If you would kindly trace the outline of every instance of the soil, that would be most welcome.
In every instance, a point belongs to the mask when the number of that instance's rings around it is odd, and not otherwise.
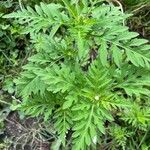
[[[19,117],[18,113],[14,112],[9,114],[5,122],[5,128],[6,126],[5,134],[9,139],[10,137],[13,142],[8,150],[50,150],[50,146],[48,141],[44,141],[44,138],[39,138],[40,133],[39,126],[40,122],[39,122],[34,118],[30,118],[22,119],[24,120],[19,119]]]

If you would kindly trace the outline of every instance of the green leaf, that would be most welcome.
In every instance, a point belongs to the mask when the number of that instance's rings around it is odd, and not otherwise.
[[[73,103],[73,99],[71,100],[65,101],[63,105],[63,109],[67,109],[67,108],[71,107],[72,103]]]
[[[99,49],[99,53],[100,57],[99,55],[102,65],[104,66],[108,66],[108,61],[107,63],[108,57],[107,45],[106,41],[101,41],[101,45]]]
[[[134,39],[130,42],[130,46],[138,46],[148,43],[148,40],[144,39],[136,39],[138,38]]]
[[[40,79],[40,77],[33,74],[29,72],[27,73],[28,72],[23,72],[25,73],[21,76],[23,77],[17,80],[15,80],[15,82],[18,86],[20,91],[20,95],[24,97],[25,98],[29,97],[32,93],[35,94],[41,93],[39,94],[43,95],[44,93],[46,88],[46,84]]]
[[[88,52],[88,47],[86,42],[83,38],[81,34],[81,31],[79,31],[78,34],[77,42],[78,50],[78,56],[80,61],[81,59],[81,62],[85,60],[87,58],[88,54],[89,50]]]
[[[50,31],[50,36],[52,39],[60,27],[61,25],[62,24],[57,24],[53,26],[51,32]]]
[[[58,109],[55,113],[54,117],[55,121],[54,125],[56,130],[57,130],[60,136],[61,141],[62,141],[64,147],[66,144],[66,134],[71,127],[70,127],[72,123],[70,116],[71,117],[70,113],[71,115],[71,113],[68,109],[66,110]]]
[[[62,0],[65,5],[67,8],[71,16],[73,16],[75,19],[77,17],[77,13],[73,5],[72,6],[68,0]]]
[[[120,49],[115,45],[113,45],[112,48],[114,61],[117,66],[120,67],[120,65],[122,61],[122,53]]]
[[[119,35],[117,36],[119,37],[117,37],[119,41],[124,40],[129,40],[138,36],[139,34],[135,32],[127,32],[123,33]]]
[[[137,52],[127,49],[126,52],[128,60],[130,60],[134,65],[138,67],[139,66],[145,67],[145,65],[148,69],[150,66],[150,58],[143,55]]]

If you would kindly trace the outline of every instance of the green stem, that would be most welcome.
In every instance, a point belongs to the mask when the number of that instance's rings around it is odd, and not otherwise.
[[[19,6],[22,11],[23,9],[23,8],[21,0],[19,0]]]
[[[5,58],[12,64],[13,64],[13,63],[2,50],[0,50]]]
[[[138,150],[144,141],[149,131],[150,130],[147,130],[142,139],[139,145],[138,146]]]
[[[0,104],[1,103],[8,105],[12,105],[11,104],[2,100],[0,100]]]

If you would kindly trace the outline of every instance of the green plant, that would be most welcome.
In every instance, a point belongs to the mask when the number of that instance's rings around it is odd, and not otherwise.
[[[133,14],[133,15],[130,19],[129,17],[128,23],[130,27],[130,28],[132,31],[136,31],[140,33],[141,36],[146,38],[149,39],[150,35],[150,23],[149,19],[150,17],[149,13],[150,15],[149,11],[150,7],[150,2],[146,2],[148,3],[139,3],[139,5],[137,5],[134,7],[129,7],[129,5],[126,9],[126,11],[134,13]]]
[[[124,0],[123,3],[130,6],[140,5],[145,3],[149,3],[149,0]]]
[[[120,126],[114,125],[116,126],[112,126],[110,129],[110,133],[113,138],[113,145],[117,145],[121,145],[123,150],[127,148],[126,147],[127,139],[131,136],[131,132],[130,134],[126,129],[127,128],[121,128]],[[115,148],[116,146],[113,147]]]
[[[4,150],[8,150],[10,145],[11,145],[10,138],[6,133],[6,127],[7,129],[6,120],[8,118],[11,113],[11,111],[10,107],[13,96],[15,92],[15,87],[13,81],[14,76],[16,76],[21,68],[23,64],[22,58],[25,58],[26,52],[26,50],[24,51],[22,50],[27,49],[26,48],[25,43],[26,45],[28,41],[24,42],[26,38],[18,33],[20,29],[19,28],[15,23],[16,22],[11,22],[11,20],[2,18],[2,16],[6,13],[12,12],[13,10],[18,8],[17,2],[12,0],[2,1],[0,0],[0,149]]]
[[[8,1],[0,1],[0,39],[1,37],[0,44],[0,78],[1,82],[0,85],[2,89],[2,90],[6,91],[6,87],[8,84],[12,84],[9,82],[12,80],[12,76],[14,76],[16,75],[18,70],[20,69],[24,62],[22,61],[23,62],[19,61],[23,59],[26,54],[26,52],[21,52],[26,48],[25,44],[27,44],[27,40],[25,43],[25,39],[26,39],[24,35],[22,36],[19,34],[17,33],[21,31],[21,30],[13,21],[13,23],[8,19],[6,19],[2,18],[5,13],[9,13],[12,8],[12,10],[16,8],[17,8],[16,3],[11,0],[6,0]],[[12,88],[10,93],[13,93],[13,89]],[[10,91],[10,90],[11,89],[7,90]]]
[[[124,26],[125,20],[129,15],[123,14],[118,7],[99,1],[90,1],[86,0],[78,1],[73,1],[63,0],[59,3],[49,3],[51,4],[40,3],[40,6],[36,5],[34,9],[29,6],[25,9],[20,10],[4,16],[6,18],[15,18],[18,23],[23,27],[22,34],[30,34],[31,42],[36,49],[36,53],[28,59],[28,64],[23,67],[24,70],[19,78],[15,82],[17,86],[19,95],[23,98],[21,104],[18,104],[19,109],[23,111],[28,115],[37,116],[44,115],[44,121],[52,120],[64,147],[68,146],[67,138],[68,132],[72,133],[71,138],[71,146],[73,150],[88,149],[86,148],[99,142],[100,137],[108,133],[107,126],[111,126],[114,121],[124,129],[119,128],[125,134],[125,126],[136,133],[137,131],[147,132],[150,124],[150,112],[148,108],[150,106],[149,99],[150,92],[149,88],[150,84],[149,76],[150,60],[150,46],[146,44],[147,40],[138,38],[138,34],[134,32],[129,32],[128,27]],[[118,145],[124,148],[126,140],[122,141],[119,136],[117,140]],[[133,109],[135,105],[137,109]]]

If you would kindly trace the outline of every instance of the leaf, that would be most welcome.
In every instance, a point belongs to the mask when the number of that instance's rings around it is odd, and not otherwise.
[[[144,39],[136,39],[138,38],[134,39],[130,42],[130,46],[138,46],[148,43],[148,40]]]
[[[85,60],[87,58],[88,54],[89,50],[88,52],[88,47],[86,42],[83,38],[81,34],[81,31],[79,31],[78,34],[77,42],[78,50],[78,56],[80,61],[81,59],[81,62]]]
[[[124,40],[129,40],[138,36],[139,34],[135,32],[127,32],[123,33],[119,35],[117,36],[119,37],[117,37],[119,41]]]
[[[60,27],[61,25],[62,24],[57,24],[53,26],[50,33],[50,38],[54,38],[53,37],[56,33]]]
[[[48,110],[44,112],[44,121],[47,121],[51,115],[52,113],[52,109],[49,108]]]
[[[93,111],[94,107],[92,107],[92,109],[91,107],[89,111],[88,109],[88,114],[89,114],[87,119],[85,120],[83,120],[85,118],[82,118],[82,121],[81,120],[79,124],[79,122],[75,124],[77,125],[75,126],[74,126],[73,130],[75,130],[74,134],[73,135],[74,138],[73,143],[73,149],[75,149],[79,150],[83,148],[83,146],[86,147],[83,145],[90,145],[92,141],[92,140],[88,131],[90,128],[90,127],[92,124]],[[86,111],[85,109],[84,111]]]
[[[112,48],[114,61],[117,66],[120,67],[120,65],[122,61],[122,53],[120,49],[115,45],[113,45]]]
[[[34,117],[39,117],[37,116],[43,115],[44,121],[48,121],[49,118],[52,113],[52,109],[54,108],[53,101],[55,98],[55,96],[51,93],[45,93],[45,94],[42,98],[39,94],[32,96],[33,97],[23,101],[20,108],[19,109],[19,110],[24,111],[26,115],[30,115]]]
[[[77,17],[77,13],[74,7],[73,8],[73,4],[72,6],[68,0],[62,0],[65,5],[67,8],[71,16],[73,16],[75,19]]]
[[[66,19],[66,15],[61,13],[59,9],[63,7],[59,4],[53,4],[55,3],[48,4],[40,3],[40,7],[39,5],[35,5],[35,10],[28,6],[26,10],[25,8],[20,11],[14,12],[10,14],[2,16],[5,18],[17,18],[19,23],[24,25],[24,30],[23,29],[22,33],[25,34],[36,32],[40,32],[41,28],[43,30],[47,29],[46,30],[52,27],[52,31],[51,36],[53,36],[58,29],[64,19]],[[29,26],[27,26],[24,24],[29,24]]]
[[[42,2],[41,1],[40,5],[44,13],[52,20],[53,20],[52,12],[51,11],[48,6],[49,5],[47,5]]]
[[[48,91],[52,91],[54,93],[60,92],[61,91],[63,93],[67,91],[70,91],[74,86],[73,84],[75,76],[74,75],[70,69],[72,69],[64,65],[63,67],[63,64],[61,69],[60,66],[56,65],[53,65],[53,67],[48,67],[45,71],[44,70],[42,75],[41,73],[41,77],[44,82],[48,85],[47,89]]]
[[[139,53],[132,50],[126,49],[126,53],[128,58],[134,65],[138,67],[139,66],[145,67],[145,65],[148,69],[150,66],[150,58],[143,55]]]
[[[38,15],[43,16],[43,12],[40,6],[36,5],[35,4],[35,9],[38,14]]]
[[[73,99],[71,100],[65,101],[63,105],[63,109],[67,109],[67,108],[71,107],[72,103],[73,103]]]
[[[96,129],[99,129],[100,132],[105,133],[105,129],[103,125],[104,124],[103,120],[100,119],[103,119],[99,117],[102,117],[97,115],[99,114],[96,114],[97,109],[100,109],[94,105],[92,105],[87,110],[85,109],[79,112],[83,114],[80,116],[79,115],[75,113],[75,118],[79,118],[80,117],[80,121],[79,119],[75,119],[75,124],[73,128],[74,131],[73,136],[73,149],[77,149],[79,150],[83,148],[84,147],[86,148],[88,146],[92,143],[94,139],[97,135]],[[86,119],[84,116],[85,116],[84,114],[88,114],[87,115]],[[95,121],[93,123],[93,120],[97,120]],[[87,105],[89,105],[88,103]],[[75,111],[76,113],[76,110]]]
[[[18,86],[20,89],[20,95],[24,97],[25,98],[26,96],[26,98],[30,96],[32,93],[37,94],[40,92],[42,96],[44,93],[46,88],[46,84],[40,79],[40,77],[35,75],[31,73],[26,74],[26,72],[25,72],[21,79],[16,80],[15,82]]]
[[[99,49],[99,53],[101,62],[103,66],[108,66],[108,61],[107,63],[108,56],[107,45],[106,41],[103,41],[102,40],[101,45]]]
[[[59,109],[55,112],[55,113],[54,117],[55,121],[54,125],[56,130],[58,131],[59,135],[63,145],[64,147],[66,144],[66,134],[71,127],[70,127],[72,123],[70,116],[71,117],[70,113],[71,114],[70,110],[66,109],[65,110]],[[60,117],[57,117],[58,116]]]

